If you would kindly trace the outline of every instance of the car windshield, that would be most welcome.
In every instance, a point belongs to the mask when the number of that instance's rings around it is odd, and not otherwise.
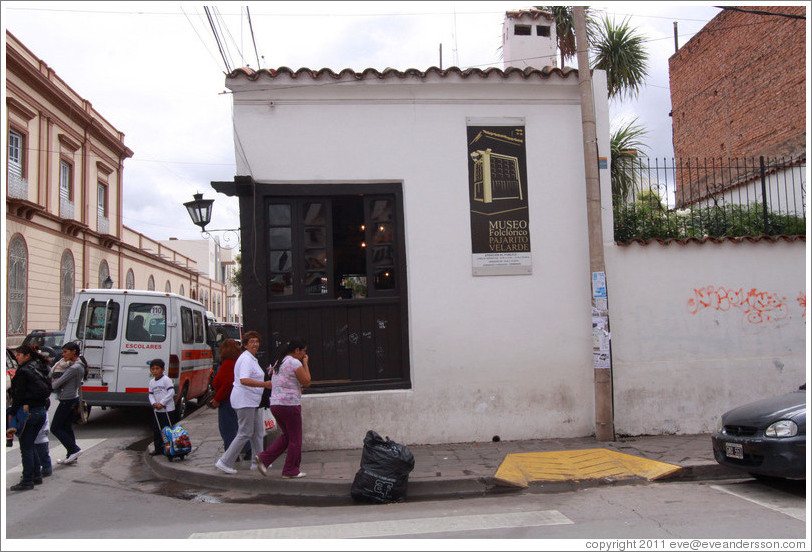
[[[44,335],[43,337],[44,341],[43,345],[49,347],[56,349],[60,348],[63,344],[64,340],[64,333],[58,334]]]
[[[221,326],[222,332],[228,337],[226,338],[232,339],[239,340],[240,338],[239,328],[235,326]]]

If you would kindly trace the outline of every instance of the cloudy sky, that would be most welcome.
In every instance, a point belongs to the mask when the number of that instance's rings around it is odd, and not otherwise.
[[[155,239],[200,237],[181,204],[198,192],[216,200],[211,228],[236,228],[239,224],[236,200],[214,193],[209,182],[233,180],[235,169],[231,119],[231,99],[224,85],[226,69],[204,11],[204,4],[179,2],[27,2],[2,1],[2,27],[16,36],[125,136],[125,144],[135,153],[124,165],[124,224]],[[528,9],[533,3],[493,1],[369,2],[232,2],[208,4],[224,32],[231,68],[242,66],[276,68],[280,66],[362,70],[366,68],[425,69],[439,64],[439,50],[442,43],[443,67],[502,67],[500,53],[501,31],[505,10]],[[678,24],[680,46],[721,10],[707,3],[617,2],[590,6],[618,22],[628,17],[632,26],[645,36],[650,57],[649,78],[637,101],[615,101],[609,106],[613,124],[638,119],[649,131],[650,156],[671,158],[670,98],[668,88],[668,59],[674,52],[674,21]],[[257,46],[255,50],[245,9],[247,4]]]

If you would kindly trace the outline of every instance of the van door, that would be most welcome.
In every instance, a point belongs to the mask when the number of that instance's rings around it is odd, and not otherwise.
[[[82,391],[93,394],[98,393],[105,394],[115,390],[120,347],[120,337],[119,324],[123,297],[85,294],[79,297],[79,311],[74,333],[66,330],[66,341],[76,339],[82,342],[83,354],[88,363],[88,377]]]
[[[147,393],[150,376],[149,365],[153,359],[160,358],[168,365],[171,343],[171,337],[168,331],[170,312],[170,298],[166,296],[140,296],[133,294],[126,296],[121,350],[119,354],[119,371],[115,390],[120,393]]]

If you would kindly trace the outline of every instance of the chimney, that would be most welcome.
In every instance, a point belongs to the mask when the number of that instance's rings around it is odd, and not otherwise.
[[[502,49],[504,69],[515,67],[522,69],[529,68],[541,69],[548,66],[557,66],[556,35],[554,19],[551,13],[535,9],[522,10],[506,12],[503,27],[503,42]]]

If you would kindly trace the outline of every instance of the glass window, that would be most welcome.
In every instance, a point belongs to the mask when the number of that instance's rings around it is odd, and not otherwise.
[[[102,336],[102,331],[106,323],[105,340],[112,340],[116,339],[117,334],[119,311],[119,304],[113,301],[87,301],[82,304],[77,329],[76,337],[80,339],[95,340],[100,340]],[[88,308],[90,313],[89,318],[87,315]],[[66,340],[70,338],[66,335]]]
[[[170,293],[171,293],[171,284],[169,280],[167,280],[165,286],[165,292]]]
[[[7,332],[12,335],[25,333],[26,323],[27,275],[27,250],[25,242],[21,236],[17,235],[10,241],[8,252],[8,267],[7,280],[8,284],[7,295]]]
[[[181,307],[181,317],[182,343],[194,343],[194,325],[191,308],[186,307]]]
[[[195,342],[199,343],[203,343],[205,341],[204,334],[204,330],[203,313],[200,311],[194,311],[194,332]]]
[[[110,276],[109,272],[109,268],[107,262],[103,260],[100,264],[99,269],[98,288],[104,288],[104,283],[106,279]]]
[[[63,254],[60,267],[60,328],[63,330],[66,326],[75,291],[75,277],[74,260],[70,251],[66,250]]]
[[[13,176],[22,177],[22,167],[23,159],[22,155],[23,149],[23,139],[22,135],[14,131],[9,131],[8,140],[8,174]]]
[[[105,183],[99,182],[97,189],[97,205],[98,215],[106,219],[107,213],[107,187]]]
[[[155,289],[155,282],[154,278],[151,274],[148,279],[147,289],[150,291],[154,291]]]
[[[125,337],[129,341],[139,341],[162,342],[166,340],[166,308],[164,304],[141,303],[134,303],[129,306],[127,324]]]
[[[291,205],[286,203],[271,203],[269,207],[269,257],[270,269],[269,273],[271,294],[277,296],[288,296],[293,294],[293,281],[294,273],[292,261],[292,234]]]
[[[135,289],[134,274],[132,269],[129,269],[126,276],[126,281],[125,288],[128,289]]]
[[[66,201],[71,201],[73,196],[72,189],[72,165],[66,161],[62,160],[60,163],[60,198]]]

